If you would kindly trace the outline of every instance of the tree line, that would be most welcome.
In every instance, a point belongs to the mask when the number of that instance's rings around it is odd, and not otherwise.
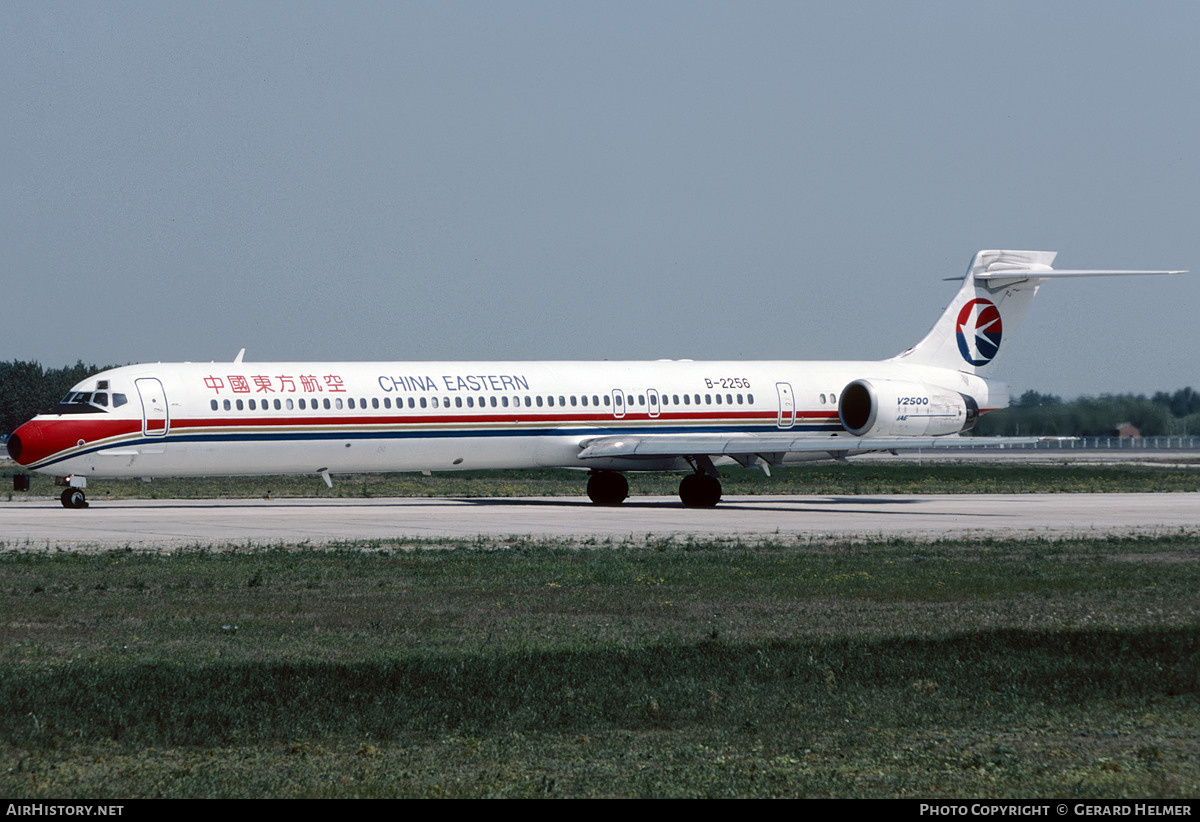
[[[30,418],[55,406],[73,386],[90,375],[113,366],[98,367],[78,361],[75,365],[54,369],[45,369],[38,362],[12,361],[0,362],[0,435],[6,435]]]
[[[1027,391],[1014,400],[1008,408],[983,415],[973,433],[986,436],[1115,436],[1120,425],[1131,424],[1143,436],[1165,436],[1200,435],[1200,393],[1188,386],[1173,392],[1159,391],[1150,396],[1127,394],[1105,394],[1097,397],[1085,396],[1067,401],[1056,395]]]
[[[1069,401],[1055,395],[1026,391],[1007,408],[983,416],[975,428],[975,434],[990,436],[1101,436],[1113,434],[1123,423],[1133,424],[1143,436],[1200,435],[1200,393],[1188,386],[1173,392],[1159,391],[1152,396],[1125,394],[1107,394],[1096,397],[1085,396]],[[71,387],[88,376],[111,366],[100,367],[79,361],[74,365],[48,370],[38,363],[14,360],[0,363],[0,434],[7,434],[32,417],[53,407]]]

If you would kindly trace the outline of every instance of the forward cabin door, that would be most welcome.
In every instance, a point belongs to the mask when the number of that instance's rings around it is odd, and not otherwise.
[[[169,427],[169,417],[165,394],[162,384],[157,378],[140,378],[134,381],[142,403],[143,415],[143,435],[160,437],[165,436]]]

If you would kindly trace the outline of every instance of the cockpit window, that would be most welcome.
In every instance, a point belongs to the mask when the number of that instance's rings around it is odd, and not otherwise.
[[[108,391],[72,391],[67,394],[51,412],[58,414],[72,414],[103,413],[109,409],[110,395]],[[111,396],[112,407],[120,407],[128,402],[126,395],[114,392]],[[101,381],[101,387],[107,388],[108,381]]]

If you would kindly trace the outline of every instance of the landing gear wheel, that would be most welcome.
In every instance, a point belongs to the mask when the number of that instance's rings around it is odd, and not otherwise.
[[[82,489],[70,487],[64,490],[61,495],[61,502],[64,508],[69,508],[79,509],[88,507],[85,494]]]
[[[628,497],[628,483],[623,474],[609,471],[600,471],[590,474],[587,484],[587,494],[593,503],[601,505],[616,505],[621,503]]]
[[[679,495],[684,506],[692,508],[708,508],[715,507],[720,500],[722,491],[720,481],[706,474],[697,473],[685,476],[679,485]]]

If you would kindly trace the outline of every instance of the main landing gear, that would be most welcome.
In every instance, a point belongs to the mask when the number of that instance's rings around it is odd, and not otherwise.
[[[85,493],[82,489],[74,487],[67,487],[62,493],[60,498],[63,507],[67,508],[80,509],[88,507]]]
[[[597,471],[590,474],[587,484],[587,494],[593,503],[601,505],[618,505],[628,497],[628,483],[624,475],[616,472],[608,471]]]
[[[708,508],[715,507],[721,499],[722,489],[718,479],[702,471],[685,476],[679,485],[679,496],[684,506],[691,508]],[[601,505],[618,505],[628,497],[628,483],[624,475],[611,471],[595,471],[588,477],[587,494],[593,503]]]
[[[697,472],[697,473],[685,476],[682,480],[679,487],[679,495],[684,506],[691,508],[708,508],[715,507],[720,500],[722,491],[719,480],[705,473]]]

